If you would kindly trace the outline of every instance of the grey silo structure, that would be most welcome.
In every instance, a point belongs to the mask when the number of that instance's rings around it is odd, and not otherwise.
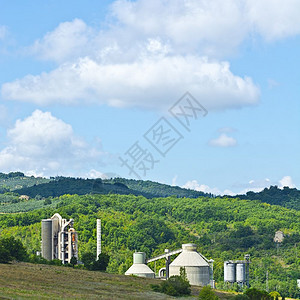
[[[53,243],[52,224],[52,219],[43,219],[42,222],[41,230],[42,238],[42,255],[45,259],[50,260],[54,259],[53,258]]]

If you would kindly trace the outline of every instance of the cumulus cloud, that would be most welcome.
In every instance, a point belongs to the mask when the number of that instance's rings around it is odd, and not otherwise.
[[[49,112],[43,112],[37,109],[28,117],[23,120],[17,120],[13,128],[7,130],[7,146],[0,153],[0,169],[6,172],[20,170],[29,174],[50,175],[64,174],[72,172],[72,170],[80,170],[87,167],[92,163],[97,164],[101,158],[101,154],[100,150],[90,146],[82,139],[74,134],[72,126],[55,117]]]
[[[37,40],[34,44],[30,49],[34,54],[38,55],[41,59],[50,60],[61,62],[65,60],[69,60],[82,54],[83,51],[86,45],[89,41],[92,35],[92,29],[87,26],[81,19],[76,19],[70,22],[64,22],[60,24],[54,31],[48,33],[41,39]]]
[[[208,59],[191,56],[187,57],[173,56],[174,57],[142,58],[133,64],[100,64],[89,58],[78,59],[76,63],[70,63],[64,64],[54,71],[36,76],[29,75],[24,78],[2,86],[2,95],[9,99],[16,99],[33,102],[40,105],[54,102],[67,104],[85,101],[92,103],[107,104],[118,107],[130,106],[143,107],[154,109],[169,107],[186,89],[190,92],[208,109],[219,109],[237,107],[253,104],[257,102],[259,92],[250,78],[242,78],[234,75],[230,70],[229,64],[225,62],[221,63],[209,61]]]
[[[187,90],[208,109],[213,110],[241,107],[257,103],[259,99],[259,89],[250,78],[237,76],[231,72],[229,63],[223,60],[227,53],[231,53],[244,41],[255,34],[271,41],[300,33],[300,22],[296,13],[300,8],[300,3],[296,0],[250,0],[242,1],[230,0],[226,1],[220,0],[209,1],[189,0],[185,1],[177,0],[154,1],[142,0],[132,1],[121,0],[113,2],[111,6],[107,25],[101,29],[87,25],[83,20],[77,19],[59,24],[55,29],[36,41],[29,49],[39,58],[54,61],[60,64],[53,71],[34,76],[30,75],[3,85],[1,90],[4,98],[32,102],[42,105],[57,103],[69,105],[80,103],[96,103],[120,107],[127,106],[155,109],[165,109]]]
[[[299,17],[298,12],[300,8],[300,2],[297,0],[247,0],[246,8],[248,23],[252,26],[252,30],[259,33],[266,40],[270,41],[300,34],[300,21]]]
[[[294,188],[296,187],[295,184],[294,184],[291,176],[284,176],[279,182],[279,186],[280,188],[287,187]]]
[[[219,147],[232,147],[237,145],[237,140],[232,137],[231,137],[224,133],[222,133],[218,138],[210,140],[209,143],[210,146]]]

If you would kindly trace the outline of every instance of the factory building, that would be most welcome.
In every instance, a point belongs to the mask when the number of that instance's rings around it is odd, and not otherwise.
[[[171,276],[176,275],[180,275],[180,268],[184,268],[186,273],[187,278],[191,285],[196,285],[203,286],[210,285],[214,288],[213,277],[213,268],[212,266],[213,260],[208,260],[201,254],[197,252],[197,245],[193,244],[182,244],[182,251],[174,260],[169,267],[169,275]]]
[[[78,260],[78,235],[73,226],[73,219],[67,220],[62,218],[57,212],[49,219],[43,219],[41,223],[42,231],[42,257],[48,260],[58,259],[62,261],[63,264],[70,263],[71,259],[73,256]]]
[[[125,275],[134,275],[138,276],[154,278],[155,274],[145,263],[155,262],[158,260],[164,259],[166,263],[166,267],[159,270],[159,277],[168,279],[171,276],[180,275],[180,269],[184,267],[187,278],[192,285],[197,285],[202,286],[211,285],[214,289],[213,270],[213,260],[208,260],[201,254],[197,252],[197,245],[193,244],[183,244],[181,249],[170,251],[167,249],[165,249],[165,253],[149,259],[145,261],[145,253],[141,252],[134,253],[133,257],[134,261],[132,266],[126,271]],[[171,264],[170,259],[172,255],[176,255],[179,254]],[[163,273],[165,273],[165,277],[162,277]]]

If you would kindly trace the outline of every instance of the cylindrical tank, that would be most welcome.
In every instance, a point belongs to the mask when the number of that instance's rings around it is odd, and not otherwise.
[[[246,280],[246,270],[245,266],[246,267],[244,263],[237,263],[236,266],[236,282],[245,282]]]
[[[135,252],[133,255],[133,263],[136,264],[145,264],[145,260],[146,256],[145,252]]]
[[[191,285],[196,285],[205,286],[210,284],[210,267],[208,262],[196,251],[198,245],[192,244],[183,244],[182,247],[183,250],[174,261],[170,264],[169,269],[169,276],[180,275],[180,268],[184,268],[186,273],[187,278]]]
[[[145,264],[146,254],[143,252],[137,252],[133,254],[133,264],[125,273],[125,275],[133,275],[141,277],[154,278],[155,276],[154,272]]]
[[[224,265],[224,281],[227,282],[231,282],[231,283],[235,282],[236,276],[236,268],[234,263],[229,262],[225,262]]]
[[[43,257],[48,260],[52,260],[53,258],[52,232],[52,220],[50,219],[43,219],[41,224],[42,234],[41,232],[42,238],[42,257]]]

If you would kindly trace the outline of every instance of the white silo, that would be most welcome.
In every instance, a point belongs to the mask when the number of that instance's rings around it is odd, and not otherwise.
[[[246,281],[246,267],[245,263],[237,263],[236,266],[236,282],[241,283],[245,283]]]
[[[236,280],[236,264],[230,261],[225,261],[224,264],[224,281],[227,282],[234,283]]]
[[[146,254],[143,252],[135,252],[133,255],[133,264],[125,273],[125,275],[133,275],[141,277],[154,278],[155,276],[154,272],[145,264],[146,258]]]
[[[198,247],[194,244],[182,244],[182,251],[174,261],[170,264],[169,269],[169,275],[172,276],[176,275],[180,275],[180,268],[184,268],[188,279],[191,285],[196,285],[205,286],[210,284],[210,265],[206,259],[202,255],[196,251]]]

